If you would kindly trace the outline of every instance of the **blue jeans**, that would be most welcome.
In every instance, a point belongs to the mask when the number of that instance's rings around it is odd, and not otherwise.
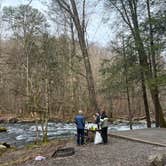
[[[84,143],[84,129],[77,129],[77,144],[79,145],[83,145]]]

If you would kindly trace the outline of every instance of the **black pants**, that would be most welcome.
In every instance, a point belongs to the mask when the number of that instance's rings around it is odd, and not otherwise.
[[[84,129],[77,129],[77,144],[79,145],[83,145],[84,143]]]
[[[102,135],[103,142],[105,145],[108,141],[108,138],[107,133],[108,127],[105,127],[101,129],[101,137]]]

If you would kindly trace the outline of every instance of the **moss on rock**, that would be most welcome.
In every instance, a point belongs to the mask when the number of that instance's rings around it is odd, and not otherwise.
[[[0,132],[7,132],[7,129],[4,127],[0,127]]]

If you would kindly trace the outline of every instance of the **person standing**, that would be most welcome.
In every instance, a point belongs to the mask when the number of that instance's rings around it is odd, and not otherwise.
[[[97,114],[96,112],[94,116],[93,116],[95,120],[95,124],[97,124],[97,128],[100,129],[100,113],[98,111]]]
[[[78,116],[77,114],[75,118],[75,122],[77,129],[77,145],[83,145],[84,143],[84,135],[85,121],[85,117],[83,116],[83,112],[84,111],[80,110],[78,112]]]
[[[108,129],[108,118],[104,110],[101,115],[100,123],[101,125],[101,134],[103,141],[104,144],[107,144],[108,142],[108,133],[107,135]]]

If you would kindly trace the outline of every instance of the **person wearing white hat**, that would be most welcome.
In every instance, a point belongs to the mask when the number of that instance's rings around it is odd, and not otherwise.
[[[77,145],[83,145],[84,143],[84,135],[85,121],[85,117],[83,116],[83,112],[84,111],[80,110],[78,112],[78,116],[77,114],[75,118],[75,122],[77,129]]]

